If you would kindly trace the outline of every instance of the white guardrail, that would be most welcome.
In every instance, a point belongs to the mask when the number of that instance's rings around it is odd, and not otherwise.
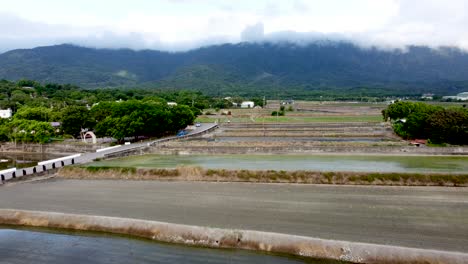
[[[14,168],[10,168],[10,169],[1,170],[0,173],[1,174],[5,174],[14,172],[18,169]]]
[[[76,164],[74,159],[79,157],[83,154],[75,154],[69,156],[38,162],[37,166],[32,167],[28,168],[11,168],[0,171],[1,178],[0,183],[1,184],[5,181],[15,178],[34,174],[40,172],[45,172],[49,170],[59,168],[68,165]],[[144,147],[148,147],[154,144],[168,141],[178,139],[186,138],[202,134],[208,132],[217,127],[217,125],[213,125],[213,126],[198,132],[192,134],[188,134],[180,137],[175,136],[175,137],[164,138],[151,142],[139,144],[135,144],[135,147],[129,147],[130,142],[125,142],[126,147],[119,151],[119,149],[112,154],[118,153],[124,151],[129,151]],[[98,153],[123,147],[123,145],[117,145],[115,146],[109,147],[96,150],[96,153]],[[108,154],[104,155],[107,156]]]
[[[38,162],[38,165],[45,165],[61,161],[64,161],[79,157],[82,155],[80,154],[74,154],[76,155],[72,155],[55,159],[49,160]]]
[[[5,181],[10,179],[13,178],[13,174],[16,173],[17,168],[8,168],[10,169],[1,170],[0,173],[1,177],[0,180],[0,184],[1,184]]]
[[[96,151],[97,153],[109,150],[118,148],[122,146],[123,145],[118,145],[114,146],[105,148],[97,149]]]

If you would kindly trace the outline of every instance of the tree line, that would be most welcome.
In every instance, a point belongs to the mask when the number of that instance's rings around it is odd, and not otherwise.
[[[406,139],[429,139],[430,143],[439,144],[446,143],[464,145],[468,144],[468,109],[461,107],[456,107],[446,108],[425,103],[419,102],[411,102],[401,101],[392,104],[382,111],[383,117],[385,121],[391,120],[393,124],[393,128],[396,134]]]
[[[197,92],[187,92],[181,91],[172,93],[168,92],[160,93],[155,91],[135,90],[82,90],[75,86],[52,84],[42,85],[36,82],[23,80],[16,83],[2,80],[0,84],[0,108],[13,110],[13,117],[8,119],[0,118],[0,141],[29,142],[46,143],[55,138],[60,139],[71,137],[78,138],[83,130],[94,131],[99,137],[112,137],[120,141],[127,137],[157,137],[174,133],[193,123],[196,117],[201,111],[212,99]],[[168,101],[178,102],[177,105],[169,106]]]
[[[150,89],[82,89],[78,86],[67,84],[44,84],[31,80],[21,80],[14,82],[0,79],[0,109],[11,109],[14,115],[11,119],[0,119],[0,141],[31,142],[46,143],[55,138],[78,137],[82,129],[93,130],[99,137],[112,137],[120,141],[127,137],[155,137],[173,133],[193,123],[197,115],[201,114],[203,109],[212,108],[232,108],[233,103],[239,103],[245,99],[238,97],[227,99],[207,96],[197,91],[165,91]],[[264,100],[260,98],[250,98],[258,105],[263,105]],[[51,122],[60,123],[60,127],[54,127]],[[176,102],[176,106],[169,106],[167,102]]]
[[[125,137],[157,137],[173,133],[194,123],[195,116],[190,107],[184,105],[170,106],[160,102],[131,100],[119,102],[102,102],[90,108],[82,106],[68,106],[56,111],[52,108],[23,106],[11,119],[2,119],[0,125],[0,141],[30,142],[47,143],[51,138],[67,136],[78,137],[83,130],[94,130],[99,137],[112,137],[122,142]],[[60,122],[60,127],[54,127],[51,122]]]

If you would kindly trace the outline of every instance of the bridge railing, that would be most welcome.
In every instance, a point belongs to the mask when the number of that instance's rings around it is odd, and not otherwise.
[[[46,172],[50,170],[59,168],[67,165],[71,165],[75,164],[77,158],[81,156],[81,153],[55,159],[38,162],[38,165],[32,167],[24,168],[12,168],[0,171],[0,184],[2,184],[6,181],[25,176],[37,174]]]
[[[213,131],[214,130],[218,128],[218,124],[216,124],[212,126],[200,131],[182,136],[177,136],[167,137],[165,138],[152,141],[145,144],[140,144],[131,148],[122,149],[118,151],[117,151],[107,154],[104,155],[104,158],[109,158],[123,156],[128,153],[128,154],[140,151],[142,151],[147,148],[155,145],[158,144],[170,141],[178,140],[196,137]]]
[[[0,171],[0,184],[2,184],[6,181],[25,176],[32,175],[49,172],[64,166],[76,164],[78,159],[83,155],[81,153],[55,159],[38,162],[37,166],[25,168],[11,168]],[[97,149],[96,153],[100,153],[105,151],[109,151],[116,150],[108,154],[104,154],[104,158],[112,156],[118,156],[124,153],[129,152],[140,151],[153,145],[169,141],[190,138],[199,136],[212,131],[218,127],[217,123],[212,126],[200,131],[182,136],[177,136],[165,138],[146,143],[130,145],[126,146],[116,146],[98,150]],[[121,148],[127,147],[127,148],[120,150],[117,149]]]

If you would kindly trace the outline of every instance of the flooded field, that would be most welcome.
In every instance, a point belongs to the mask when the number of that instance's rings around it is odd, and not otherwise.
[[[15,264],[38,264],[45,263],[49,264],[68,263],[138,263],[142,264],[151,263],[169,264],[190,263],[227,263],[263,263],[282,264],[305,263],[340,263],[331,261],[313,260],[307,260],[291,257],[262,254],[243,250],[227,250],[198,248],[158,243],[147,240],[142,240],[110,235],[100,234],[70,232],[66,233],[49,231],[5,229],[0,228],[0,262]]]
[[[370,172],[433,172],[456,173],[464,173],[468,172],[468,157],[448,156],[392,156],[370,155],[144,155],[91,163],[89,166],[107,166],[126,167],[149,168],[174,168],[178,166],[200,166],[205,168],[238,170],[242,169],[255,170],[288,170],[339,171]]]
[[[40,161],[51,159],[59,157],[58,155],[54,155],[42,153],[0,153],[0,170],[16,167],[17,168],[24,168],[34,166]]]
[[[296,142],[298,141],[303,142],[376,142],[391,141],[383,138],[365,137],[347,137],[343,138],[337,137],[265,137],[257,136],[259,137],[254,136],[246,137],[234,137],[218,136],[214,141],[223,142],[279,142],[277,141]]]

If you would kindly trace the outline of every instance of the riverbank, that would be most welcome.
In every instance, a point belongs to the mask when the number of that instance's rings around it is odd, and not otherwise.
[[[199,167],[184,166],[173,169],[139,169],[132,167],[80,167],[75,166],[61,168],[55,176],[66,179],[79,179],[94,180],[98,179],[113,180],[119,179],[128,180],[147,180],[170,181],[195,181],[218,182],[241,182],[264,183],[288,183],[311,184],[357,185],[375,185],[398,186],[443,186],[468,187],[468,174],[450,174],[432,173],[428,174],[410,173],[377,173],[355,172],[331,172],[309,171],[286,171],[264,170],[236,170],[214,169],[206,169]]]
[[[390,246],[329,240],[283,234],[243,230],[232,230],[184,225],[134,219],[44,212],[11,210],[0,209],[0,224],[4,224],[68,229],[90,231],[95,231],[129,235],[166,242],[208,247],[213,248],[231,248],[290,254],[305,257],[328,259],[360,263],[467,263],[468,255],[462,253]]]
[[[9,225],[5,226],[0,225],[0,254],[2,263],[17,264],[80,264],[84,263],[101,264],[127,264],[131,263],[146,264],[154,264],[155,260],[159,264],[186,264],[189,260],[190,264],[204,264],[208,263],[225,264],[239,263],[248,264],[266,263],[271,264],[345,264],[344,262],[331,260],[313,259],[286,254],[270,253],[237,249],[215,249],[170,243],[164,243],[148,239],[133,236],[98,232],[64,229],[58,229],[39,227],[30,227]]]
[[[334,141],[328,142],[312,141],[303,141],[299,140],[295,141],[282,139],[277,141],[244,141],[240,137],[238,141],[220,141],[208,139],[204,141],[199,140],[195,141],[165,143],[153,146],[146,152],[154,154],[189,154],[193,155],[200,154],[320,154],[324,153],[339,154],[369,154],[373,155],[377,154],[398,155],[441,155],[468,156],[468,147],[464,146],[440,147],[423,147],[410,146],[409,143],[399,142],[340,142]]]
[[[171,223],[218,228],[232,230],[253,230],[311,237],[329,240],[334,240],[444,251],[454,251],[468,253],[468,226],[465,221],[468,217],[468,208],[462,206],[468,202],[468,188],[327,185],[186,182],[139,181],[117,180],[68,180],[56,178],[47,180],[17,184],[8,184],[0,187],[0,208],[57,212],[69,214],[96,215],[124,218],[132,218]]]

